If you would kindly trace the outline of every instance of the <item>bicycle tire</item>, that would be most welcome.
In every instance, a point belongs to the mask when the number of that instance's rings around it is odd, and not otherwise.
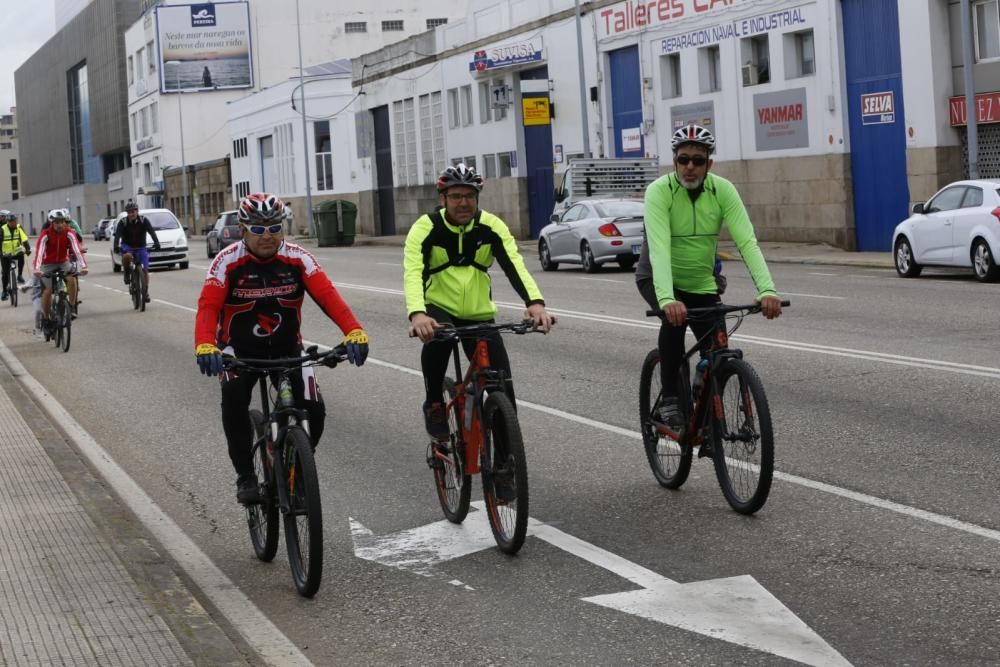
[[[485,504],[490,526],[497,544],[501,551],[510,555],[516,554],[522,546],[526,537],[529,507],[529,495],[526,460],[522,436],[516,411],[513,404],[507,395],[501,392],[494,392],[487,397],[483,409],[483,417],[482,480]],[[505,474],[507,483],[513,484],[513,499],[498,499],[496,491],[497,474]]]
[[[285,480],[278,482],[286,485],[289,501],[289,510],[284,517],[286,542],[290,567],[297,590],[303,597],[312,597],[319,588],[323,566],[323,533],[319,484],[310,439],[299,426],[291,426],[286,433],[284,440],[285,470]]]
[[[16,308],[18,304],[18,300],[19,292],[17,280],[17,273],[12,261],[12,266],[9,274],[9,278],[8,282],[10,287],[9,294],[10,303],[11,307]]]
[[[129,292],[134,310],[138,310],[141,297],[139,293],[139,288],[137,282],[136,268],[133,266],[130,271],[129,282]]]
[[[148,293],[148,277],[144,270],[140,269],[138,274],[139,276],[139,304],[140,302],[139,308],[140,312],[145,312],[146,308],[146,301]]]
[[[279,512],[273,471],[268,461],[267,440],[254,445],[251,452],[259,485],[261,500],[260,504],[246,505],[248,528],[256,557],[261,561],[270,562],[276,555],[279,538]],[[268,426],[259,410],[254,409],[249,412],[253,442],[257,443],[266,435]]]
[[[63,296],[60,300],[60,311],[59,315],[61,331],[61,345],[63,352],[68,352],[71,342],[72,320],[72,308],[67,297]]]
[[[56,348],[60,348],[62,344],[63,327],[61,320],[61,307],[60,303],[62,298],[61,294],[57,292],[54,301],[50,306],[50,312],[52,316],[53,341]]]
[[[773,431],[769,407],[762,383],[755,370],[744,360],[730,359],[714,373],[723,414],[714,416],[712,432],[713,458],[719,483],[726,500],[735,511],[749,515],[762,508],[768,497],[773,478],[774,460]]]
[[[442,457],[435,457],[435,466],[433,470],[438,499],[442,510],[447,520],[454,523],[461,523],[466,517],[470,508],[471,490],[471,477],[465,473],[464,452],[459,449],[465,446],[461,437],[461,415],[457,413],[459,409],[456,403],[449,412],[448,417],[450,435],[447,450]],[[451,404],[456,395],[455,382],[450,378],[446,378],[443,387],[445,405]],[[466,400],[473,400],[471,396]]]
[[[670,489],[678,489],[684,484],[689,475],[692,463],[692,448],[689,444],[676,441],[657,431],[653,425],[659,409],[661,389],[660,360],[659,350],[655,348],[649,352],[644,360],[640,376],[640,425],[646,457],[655,479],[662,487]],[[679,376],[679,397],[686,398],[689,392],[687,365],[683,364]],[[688,414],[690,401],[682,400],[681,405],[684,415]]]

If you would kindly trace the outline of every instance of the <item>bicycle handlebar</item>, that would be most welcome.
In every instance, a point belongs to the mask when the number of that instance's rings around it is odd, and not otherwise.
[[[315,365],[322,364],[332,368],[347,360],[346,346],[339,345],[323,353],[318,352],[318,346],[314,345],[305,350],[305,355],[298,357],[263,359],[241,358],[229,356],[223,356],[223,368],[231,370],[241,370],[253,372],[267,372],[273,370],[287,370],[308,365]]]
[[[506,331],[520,335],[540,331],[534,325],[533,320],[527,319],[517,323],[485,323],[469,325],[458,327],[447,323],[435,331],[434,339],[440,341],[449,341],[458,339],[477,338],[485,334]]]
[[[723,304],[716,306],[712,306],[687,309],[688,316],[695,319],[719,314],[725,314],[744,311],[748,314],[758,313],[762,310],[760,302],[752,304],[732,306]],[[663,311],[650,309],[646,311],[646,315],[650,317],[663,317]],[[790,300],[783,300],[780,302],[782,307],[790,307]]]

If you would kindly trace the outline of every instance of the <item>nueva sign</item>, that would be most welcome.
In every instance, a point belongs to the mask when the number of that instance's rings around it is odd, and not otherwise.
[[[602,37],[615,36],[638,29],[658,24],[717,11],[745,2],[745,0],[627,0],[599,11],[598,28],[603,31]]]

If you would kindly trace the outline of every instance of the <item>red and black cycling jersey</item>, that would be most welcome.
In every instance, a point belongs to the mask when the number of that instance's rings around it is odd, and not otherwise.
[[[261,260],[250,253],[245,244],[241,242],[229,246],[217,255],[209,270],[199,298],[195,327],[195,345],[214,343],[220,348],[231,346],[240,356],[265,357],[293,353],[301,342],[300,326],[302,305],[307,292],[345,334],[361,327],[354,315],[313,256],[300,246],[284,242],[272,258]]]

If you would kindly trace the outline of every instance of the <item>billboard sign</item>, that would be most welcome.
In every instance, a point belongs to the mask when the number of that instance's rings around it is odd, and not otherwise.
[[[983,124],[1000,122],[1000,92],[990,92],[975,95],[975,102],[974,106],[977,118],[977,123]],[[967,108],[965,96],[954,96],[949,99],[950,126],[962,126],[967,124]]]
[[[689,124],[696,124],[705,127],[714,133],[716,132],[714,120],[714,101],[700,102],[682,105],[677,105],[670,108],[671,120],[670,132]]]
[[[543,61],[542,44],[542,38],[539,36],[529,41],[492,47],[475,51],[473,59],[469,64],[469,72],[485,72],[501,68],[535,62]]]
[[[882,92],[863,94],[861,96],[861,105],[862,125],[883,124],[887,124],[895,122],[894,106],[894,95],[892,90]]]
[[[160,5],[155,8],[160,62],[160,91],[164,93],[248,88],[253,86],[253,81],[249,21],[249,7],[247,2],[221,2],[184,5]]]
[[[758,151],[809,147],[806,96],[806,88],[799,88],[770,93],[753,95],[753,105],[756,145]]]

